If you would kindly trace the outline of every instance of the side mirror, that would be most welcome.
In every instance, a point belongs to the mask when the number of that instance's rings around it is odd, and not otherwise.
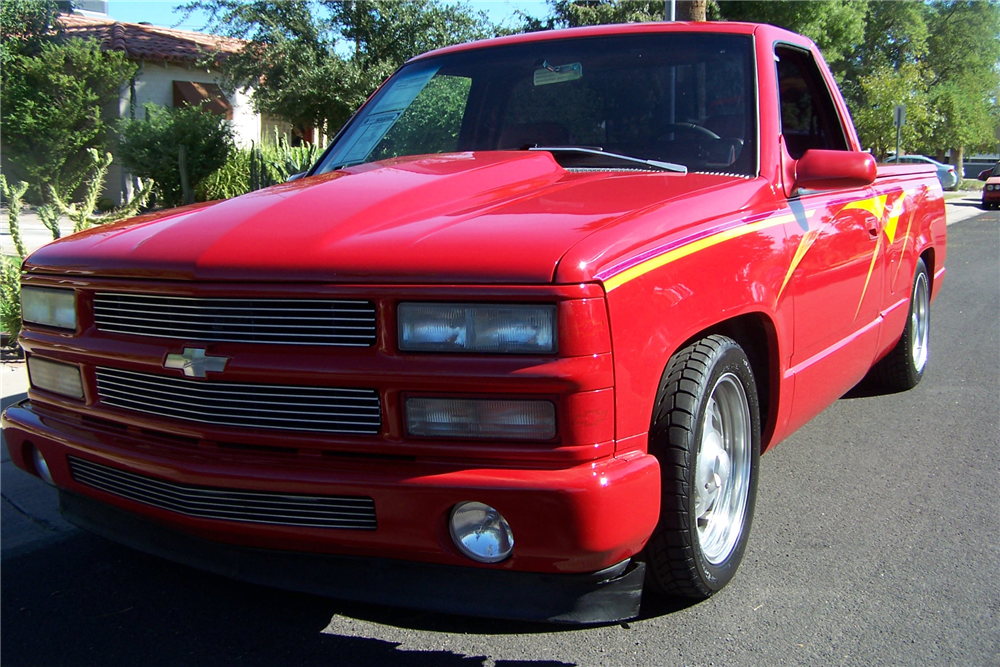
[[[863,187],[871,184],[875,181],[877,170],[875,158],[869,153],[862,152],[810,149],[796,162],[793,193],[802,190],[825,190]]]
[[[983,181],[987,181],[990,176],[993,169],[989,168],[984,170],[978,174],[978,180]]]

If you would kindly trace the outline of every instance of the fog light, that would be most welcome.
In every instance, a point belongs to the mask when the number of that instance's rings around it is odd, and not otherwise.
[[[451,537],[458,548],[467,556],[476,561],[484,563],[495,563],[506,559],[512,552],[514,541],[511,529],[504,517],[494,508],[479,502],[461,502],[452,509],[449,525]]]
[[[55,483],[53,479],[47,463],[44,457],[38,449],[31,445],[27,445],[30,449],[30,458],[35,471],[42,480],[55,487]]]
[[[427,437],[550,440],[556,436],[556,423],[555,408],[552,402],[537,400],[470,399],[458,399],[413,397],[406,400],[406,422],[408,435]]]
[[[80,399],[84,397],[80,368],[75,365],[60,363],[32,356],[27,360],[29,379],[33,387],[45,390],[68,397]]]

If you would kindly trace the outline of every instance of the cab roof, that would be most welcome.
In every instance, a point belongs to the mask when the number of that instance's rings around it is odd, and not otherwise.
[[[765,36],[765,41],[780,41],[796,43],[810,49],[815,48],[811,40],[796,33],[766,24],[718,21],[711,22],[651,22],[620,24],[611,24],[525,33],[459,44],[427,52],[412,58],[408,63],[443,54],[517,44],[586,37],[597,37],[636,34],[663,33],[699,33],[759,35]]]

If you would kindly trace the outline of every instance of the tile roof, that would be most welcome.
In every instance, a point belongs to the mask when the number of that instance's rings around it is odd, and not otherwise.
[[[222,61],[229,55],[239,52],[246,43],[242,40],[195,32],[134,23],[118,22],[112,19],[95,18],[74,14],[61,14],[58,22],[63,26],[68,37],[92,38],[102,41],[103,50],[123,51],[130,59],[195,63],[213,55],[216,62]]]

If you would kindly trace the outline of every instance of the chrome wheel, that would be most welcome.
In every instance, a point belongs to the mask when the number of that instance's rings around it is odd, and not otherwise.
[[[870,375],[873,380],[889,391],[903,391],[911,389],[919,383],[928,365],[929,356],[930,308],[930,277],[924,259],[920,258],[916,262],[907,319],[902,333],[896,345],[874,366]]]
[[[699,541],[706,560],[717,566],[729,557],[742,534],[750,485],[752,439],[750,414],[746,395],[740,380],[733,373],[726,373],[719,378],[711,392],[704,418],[696,462],[695,479],[695,513]]]
[[[649,449],[658,460],[661,474],[660,519],[644,549],[648,585],[657,593],[705,599],[723,588],[734,576],[744,555],[753,518],[759,465],[761,429],[760,403],[752,363],[743,348],[733,339],[717,333],[693,342],[673,355],[664,370],[651,421]]]
[[[927,273],[919,273],[916,280],[912,297],[910,330],[911,336],[911,352],[914,369],[921,374],[927,362],[929,346],[929,289]]]

